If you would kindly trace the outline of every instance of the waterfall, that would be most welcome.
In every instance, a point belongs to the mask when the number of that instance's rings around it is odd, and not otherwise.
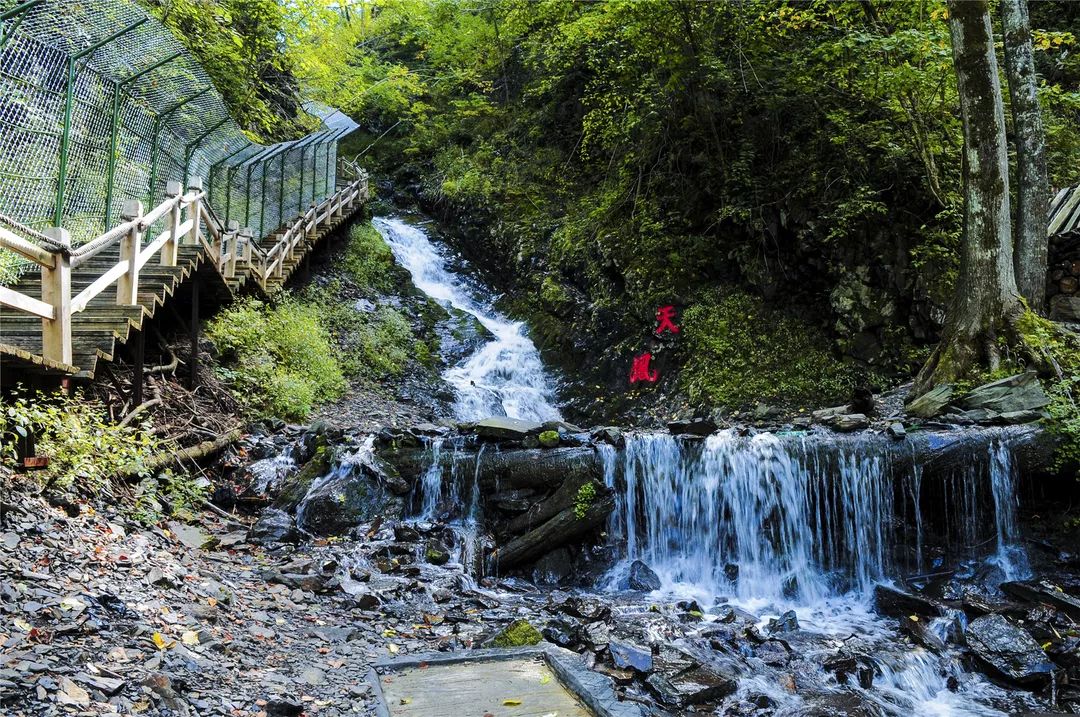
[[[666,434],[630,434],[624,450],[601,449],[605,481],[618,497],[609,532],[626,561],[641,559],[652,567],[667,586],[689,586],[699,594],[773,603],[813,604],[831,596],[849,593],[867,596],[875,584],[908,569],[922,570],[925,535],[931,526],[963,551],[975,548],[987,525],[996,525],[997,556],[1007,579],[1013,579],[1024,571],[1023,552],[1016,546],[1014,473],[1007,443],[997,440],[933,492],[925,483],[922,467],[917,465],[897,477],[893,464],[897,449],[888,440],[871,437],[830,440],[809,434],[781,436],[764,432],[747,438],[725,430],[702,441],[682,439]],[[915,529],[915,555],[900,562],[896,523]],[[617,581],[625,572],[625,563],[612,577]]]
[[[448,270],[445,258],[422,229],[395,218],[376,218],[372,222],[390,248],[399,264],[409,271],[416,287],[448,309],[454,309],[472,316],[494,337],[460,363],[447,369],[443,377],[453,388],[456,396],[455,413],[460,420],[475,420],[496,415],[540,421],[555,420],[561,417],[553,402],[553,389],[536,348],[528,336],[524,323],[512,321],[479,299],[463,277]]]

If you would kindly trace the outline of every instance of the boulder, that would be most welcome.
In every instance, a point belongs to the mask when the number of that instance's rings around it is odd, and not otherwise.
[[[275,543],[298,542],[300,535],[296,528],[292,516],[277,508],[265,508],[248,533],[248,542],[264,545]]]
[[[436,540],[429,540],[426,545],[424,555],[426,562],[438,566],[445,565],[450,559],[450,554],[448,549],[440,542]]]
[[[907,414],[923,418],[931,418],[941,413],[951,401],[956,389],[950,384],[943,384],[935,387],[907,404],[906,408]]]
[[[930,629],[927,620],[914,615],[900,617],[900,631],[907,636],[914,642],[937,654],[942,654],[946,651],[945,644],[937,634]]]
[[[1069,296],[1060,294],[1053,297],[1050,301],[1050,316],[1051,320],[1074,323],[1080,323],[1080,296]]]
[[[663,703],[672,707],[681,708],[685,706],[719,701],[737,690],[738,684],[735,680],[722,675],[707,667],[699,665],[669,677],[654,673],[646,681]]]
[[[653,665],[651,651],[628,642],[611,640],[608,644],[608,648],[611,654],[614,666],[621,669],[630,669],[643,674],[651,672]]]
[[[710,418],[692,418],[694,419],[680,420],[669,422],[667,426],[670,432],[675,435],[686,434],[700,436],[707,436],[715,432],[718,428],[716,423]]]
[[[899,440],[906,438],[907,432],[902,422],[893,422],[888,427],[886,431],[889,436],[894,439]]]
[[[875,606],[878,612],[887,616],[899,618],[914,614],[924,616],[943,616],[947,614],[947,606],[932,599],[899,589],[883,585],[877,585],[874,591]]]
[[[592,431],[591,435],[592,441],[606,443],[620,449],[625,446],[625,437],[623,433],[619,428],[613,427],[599,427]]]
[[[770,620],[767,627],[767,631],[771,634],[780,634],[796,632],[800,629],[799,623],[796,614],[792,609],[783,614],[778,618]]]
[[[1043,580],[1039,582],[1004,582],[1000,587],[1006,594],[1024,601],[1052,606],[1075,620],[1080,621],[1080,599],[1073,597],[1048,581]]]
[[[657,575],[650,567],[640,560],[634,560],[630,566],[629,581],[629,588],[636,591],[649,592],[657,590],[661,587],[661,583],[660,579]]]
[[[573,555],[569,549],[564,546],[548,553],[536,561],[533,568],[533,581],[539,585],[559,585],[567,583],[573,575]]]
[[[857,413],[851,413],[847,414],[839,414],[826,419],[825,424],[835,431],[840,432],[850,432],[867,428],[869,425],[869,419],[865,414]]]
[[[984,409],[998,414],[1041,409],[1051,403],[1044,391],[1035,371],[1029,371],[979,386],[966,395],[960,402],[961,407],[969,411],[976,409]]]
[[[317,535],[325,536],[342,534],[351,528],[379,517],[386,519],[399,519],[403,507],[400,499],[394,497],[382,482],[372,475],[366,466],[346,462],[337,466],[328,474],[316,480],[297,508],[297,525],[304,530]]]
[[[546,625],[542,631],[542,635],[545,640],[560,647],[570,649],[581,643],[580,631],[578,627],[566,621],[558,620],[553,620]]]
[[[500,440],[520,440],[531,434],[539,433],[543,427],[541,423],[502,416],[483,419],[475,423],[473,429],[479,437]]]
[[[834,417],[852,412],[849,405],[842,405],[833,407],[825,408],[813,411],[811,415],[812,419],[816,422],[822,423]]]
[[[967,644],[974,654],[997,675],[1021,685],[1044,685],[1049,682],[1055,666],[1032,636],[1000,614],[989,614],[970,622],[965,632]]]

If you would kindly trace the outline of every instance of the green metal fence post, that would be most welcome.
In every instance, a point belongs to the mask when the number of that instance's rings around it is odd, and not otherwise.
[[[110,131],[110,152],[108,161],[107,176],[108,183],[104,221],[105,228],[108,228],[115,191],[114,185],[120,125],[119,117],[120,105],[120,93],[125,90],[131,83],[148,73],[153,71],[181,56],[182,52],[178,51],[167,57],[154,63],[149,66],[130,75],[122,80],[113,80],[113,101]]]
[[[157,179],[158,159],[162,126],[167,118],[173,113],[200,96],[211,90],[213,86],[208,86],[197,92],[174,104],[155,117],[153,128],[153,134],[151,152],[151,167],[148,191],[148,207],[154,206],[155,186]]]
[[[97,50],[146,22],[150,19],[145,17],[68,57],[62,134],[61,138],[54,218],[54,226],[62,227],[64,198],[67,175],[68,156],[70,148],[76,76],[76,65],[78,61],[93,54]]]
[[[249,148],[253,145],[249,144],[240,148],[221,159],[210,167],[209,174],[208,200],[213,207],[214,199],[214,190],[215,186],[214,179],[214,175],[220,167],[241,152]],[[231,192],[227,191],[225,212],[224,219],[228,221],[229,200],[231,196]],[[231,167],[226,166],[226,176],[228,180],[229,175],[228,171]],[[227,190],[230,184],[227,180],[226,186]]]
[[[190,170],[190,163],[195,151],[203,140],[231,119],[227,113],[224,118],[212,126],[197,137],[190,143],[185,146],[184,169],[184,186],[186,186]]]

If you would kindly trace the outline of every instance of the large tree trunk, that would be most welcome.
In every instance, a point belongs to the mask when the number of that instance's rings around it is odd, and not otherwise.
[[[1014,121],[1017,160],[1016,217],[1014,230],[1015,274],[1018,290],[1032,309],[1040,313],[1044,310],[1047,263],[1047,233],[1049,193],[1047,176],[1046,139],[1038,98],[1027,0],[1002,0],[1001,4],[1006,68]]]
[[[939,345],[915,381],[914,392],[917,396],[937,384],[955,381],[982,367],[996,369],[1000,361],[999,339],[1012,340],[1011,327],[1022,311],[1015,284],[1011,235],[1005,121],[987,0],[948,0],[949,22],[962,116],[963,136],[964,232],[959,271],[954,296]]]

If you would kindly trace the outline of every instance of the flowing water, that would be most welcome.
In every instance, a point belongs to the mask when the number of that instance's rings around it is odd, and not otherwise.
[[[463,312],[475,318],[494,337],[459,364],[451,367],[444,373],[444,379],[453,387],[456,396],[455,413],[460,420],[476,420],[493,416],[503,416],[540,421],[559,419],[561,415],[553,403],[553,389],[535,346],[527,334],[525,324],[509,319],[491,307],[487,301],[479,298],[462,277],[447,269],[447,259],[442,248],[436,246],[422,229],[396,218],[379,218],[372,220],[374,225],[391,249],[398,263],[409,271],[417,288],[447,308]]]

